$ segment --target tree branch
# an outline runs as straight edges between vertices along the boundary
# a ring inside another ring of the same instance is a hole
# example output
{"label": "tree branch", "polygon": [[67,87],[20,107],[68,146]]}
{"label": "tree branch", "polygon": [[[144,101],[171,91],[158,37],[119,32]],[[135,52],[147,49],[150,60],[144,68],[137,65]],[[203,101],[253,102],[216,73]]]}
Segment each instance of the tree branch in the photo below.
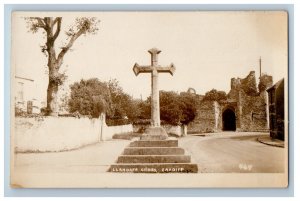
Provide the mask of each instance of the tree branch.
{"label": "tree branch", "polygon": [[30,19],[35,20],[37,21],[36,26],[37,27],[44,28],[45,30],[45,26],[46,26],[43,19],[39,17],[30,17]]}
{"label": "tree branch", "polygon": [[60,18],[62,17],[57,17],[52,21],[51,26],[53,26],[58,22],[59,18]]}
{"label": "tree branch", "polygon": [[26,22],[27,20],[27,25],[29,29],[32,33],[35,33],[41,28],[45,30],[46,30],[46,22],[42,19],[44,18],[36,17],[25,17]]}
{"label": "tree branch", "polygon": [[62,47],[62,49],[58,56],[57,61],[58,59],[58,63],[61,63],[66,52],[72,47],[74,43],[77,39],[78,37],[84,33],[85,33],[85,30],[83,29],[81,29],[73,35],[72,36],[68,43],[65,47]]}
{"label": "tree branch", "polygon": [[57,22],[57,26],[56,31],[53,37],[54,40],[56,40],[56,38],[57,38],[59,34],[61,29],[61,25],[62,17],[57,17],[53,22],[53,27]]}

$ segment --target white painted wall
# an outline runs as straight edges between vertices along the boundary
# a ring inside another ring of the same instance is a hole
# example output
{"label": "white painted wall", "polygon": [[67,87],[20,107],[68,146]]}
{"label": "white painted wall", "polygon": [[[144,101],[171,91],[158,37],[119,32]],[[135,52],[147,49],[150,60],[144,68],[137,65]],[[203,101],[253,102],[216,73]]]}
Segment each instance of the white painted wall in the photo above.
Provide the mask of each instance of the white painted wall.
{"label": "white painted wall", "polygon": [[[110,140],[114,134],[133,131],[132,125],[127,125],[111,127],[106,126],[105,122],[102,122],[100,118],[98,119],[80,118],[80,119],[72,117],[44,117],[42,121],[34,118],[16,118],[15,123],[15,131],[14,140],[15,150],[18,152],[33,152],[38,151],[42,152],[51,151],[61,151],[75,149],[90,144],[96,143],[100,141],[102,136],[102,140]],[[103,126],[101,130],[101,125]]]}
{"label": "white painted wall", "polygon": [[181,126],[164,126],[165,129],[168,134],[172,134],[181,137],[179,136],[183,136],[182,131],[182,130]]}
{"label": "white painted wall", "polygon": [[111,140],[113,135],[115,134],[126,133],[133,132],[133,128],[132,124],[127,124],[129,125],[114,126],[110,126],[110,127],[106,125],[103,126],[102,139],[102,140],[106,141],[104,140]]}

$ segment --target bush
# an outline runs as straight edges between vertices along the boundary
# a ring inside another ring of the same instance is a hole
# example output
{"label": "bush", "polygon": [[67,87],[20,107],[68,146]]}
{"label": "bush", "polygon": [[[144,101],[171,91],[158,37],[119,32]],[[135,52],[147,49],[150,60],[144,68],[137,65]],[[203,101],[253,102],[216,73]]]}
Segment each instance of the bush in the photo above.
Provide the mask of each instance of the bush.
{"label": "bush", "polygon": [[51,110],[49,109],[50,108],[44,107],[40,109],[42,115],[46,116],[50,114]]}
{"label": "bush", "polygon": [[215,101],[219,102],[227,99],[226,92],[222,91],[217,91],[216,89],[212,89],[211,91],[206,92],[205,96],[203,97],[202,101]]}
{"label": "bush", "polygon": [[98,118],[103,111],[109,115],[111,112],[111,96],[108,88],[105,82],[101,82],[95,78],[92,79],[86,80],[82,79],[80,82],[76,82],[70,86],[71,90],[71,96],[68,103],[69,107],[70,113],[78,112],[82,115],[90,115],[94,118]]}
{"label": "bush", "polygon": [[[138,119],[134,121],[131,123],[134,125],[151,125],[151,119]],[[169,124],[167,121],[163,120],[161,120],[161,125],[165,125]]]}
{"label": "bush", "polygon": [[151,119],[138,119],[134,121],[133,124],[134,125],[151,125]]}
{"label": "bush", "polygon": [[18,116],[23,116],[27,114],[26,112],[25,112],[20,108],[16,106],[15,107],[15,114],[16,118]]}
{"label": "bush", "polygon": [[197,112],[197,107],[196,109],[198,99],[196,95],[185,93],[179,94],[175,92],[171,91],[160,91],[160,115],[161,119],[165,121],[169,124],[174,125],[188,124],[189,122],[193,121],[195,117]]}
{"label": "bush", "polygon": [[113,126],[126,125],[131,123],[130,120],[126,119],[106,119],[106,124],[109,126]]}

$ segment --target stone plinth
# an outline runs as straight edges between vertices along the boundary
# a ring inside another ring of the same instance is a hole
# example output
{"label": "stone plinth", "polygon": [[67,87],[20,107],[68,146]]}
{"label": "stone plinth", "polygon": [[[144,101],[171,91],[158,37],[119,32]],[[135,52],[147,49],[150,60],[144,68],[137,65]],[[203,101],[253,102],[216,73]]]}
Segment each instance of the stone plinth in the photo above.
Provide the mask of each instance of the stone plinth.
{"label": "stone plinth", "polygon": [[124,153],[122,154],[127,155],[180,155],[184,154],[184,149],[177,147],[131,147],[129,148],[125,148]]}
{"label": "stone plinth", "polygon": [[168,138],[167,132],[166,132],[164,128],[160,127],[151,127],[146,129],[144,134],[141,136],[141,140],[164,140]]}
{"label": "stone plinth", "polygon": [[143,140],[139,140],[137,141],[131,142],[129,146],[130,147],[140,147],[144,148],[149,147],[178,147],[178,140],[157,140],[149,141]]}
{"label": "stone plinth", "polygon": [[117,163],[189,163],[191,162],[191,158],[190,156],[182,155],[121,155],[123,156],[119,156],[118,159]]}

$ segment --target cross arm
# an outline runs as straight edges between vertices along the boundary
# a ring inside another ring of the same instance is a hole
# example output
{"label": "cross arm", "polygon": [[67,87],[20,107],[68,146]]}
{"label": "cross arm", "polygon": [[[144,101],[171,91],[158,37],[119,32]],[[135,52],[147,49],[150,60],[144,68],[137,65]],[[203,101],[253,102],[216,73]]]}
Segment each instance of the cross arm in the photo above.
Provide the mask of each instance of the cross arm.
{"label": "cross arm", "polygon": [[171,63],[171,65],[167,67],[159,67],[161,66],[156,67],[157,71],[161,73],[169,73],[173,76],[174,73],[176,69],[173,63]]}
{"label": "cross arm", "polygon": [[136,62],[133,68],[133,70],[136,76],[141,73],[151,73],[153,69],[152,68],[151,66],[139,66]]}

